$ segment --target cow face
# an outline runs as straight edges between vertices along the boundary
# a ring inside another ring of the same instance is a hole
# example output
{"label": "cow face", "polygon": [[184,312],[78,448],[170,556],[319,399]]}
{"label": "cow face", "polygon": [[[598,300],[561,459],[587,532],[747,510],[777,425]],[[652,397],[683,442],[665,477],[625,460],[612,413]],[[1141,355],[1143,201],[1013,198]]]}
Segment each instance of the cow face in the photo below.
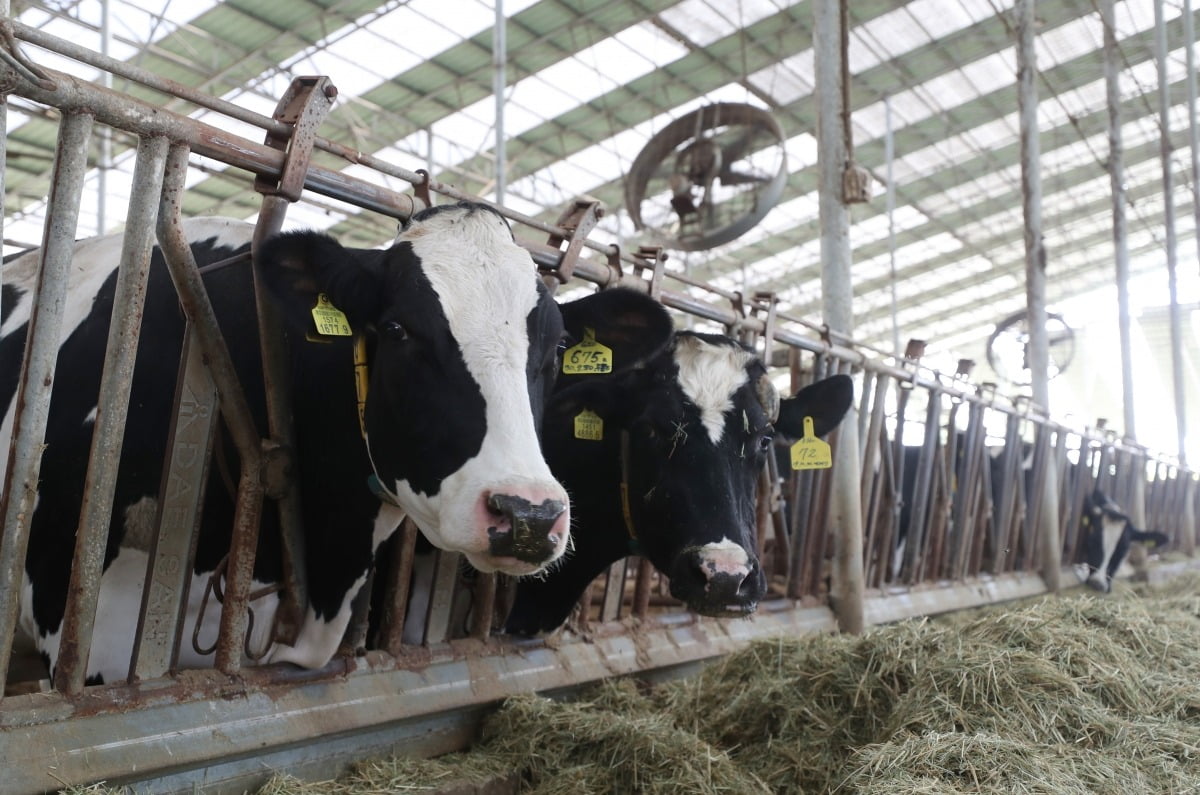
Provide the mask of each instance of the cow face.
{"label": "cow face", "polygon": [[[752,352],[728,337],[679,331],[660,351],[605,378],[585,379],[556,391],[547,418],[547,445],[558,447],[551,457],[557,474],[562,463],[574,496],[583,502],[594,488],[586,473],[573,473],[573,460],[587,454],[581,443],[568,439],[571,419],[585,409],[602,418],[604,436],[591,459],[598,474],[610,458],[625,497],[621,513],[633,548],[669,577],[671,593],[699,614],[722,616],[745,616],[755,609],[767,586],[757,556],[755,509],[759,473],[771,448],[777,411],[787,424],[802,427],[804,414],[816,418],[816,433],[828,433],[847,411],[851,396],[849,379],[843,376],[813,387],[781,405],[762,364]],[[577,336],[574,307],[563,306],[570,335]],[[520,620],[517,631],[546,628]],[[580,526],[578,555],[584,554],[584,528]],[[608,503],[622,498],[610,493],[603,498]]]}
{"label": "cow face", "polygon": [[1081,531],[1084,535],[1084,546],[1086,573],[1085,583],[1095,590],[1107,593],[1111,591],[1113,578],[1125,558],[1132,543],[1143,542],[1156,546],[1165,545],[1168,541],[1167,535],[1157,531],[1146,531],[1135,528],[1118,504],[1097,489],[1086,497],[1081,515]]}
{"label": "cow face", "polygon": [[560,556],[568,541],[569,511],[565,492],[551,474],[541,454],[536,429],[547,379],[553,379],[556,348],[562,329],[561,317],[538,277],[529,255],[515,243],[505,220],[485,205],[462,202],[418,212],[391,248],[385,251],[348,251],[327,236],[311,233],[283,235],[268,243],[259,257],[264,271],[283,300],[294,329],[311,337],[315,329],[310,312],[323,292],[356,332],[366,334],[370,375],[364,415],[365,437],[378,488],[412,517],[434,546],[463,553],[479,570],[523,574],[536,571]]}

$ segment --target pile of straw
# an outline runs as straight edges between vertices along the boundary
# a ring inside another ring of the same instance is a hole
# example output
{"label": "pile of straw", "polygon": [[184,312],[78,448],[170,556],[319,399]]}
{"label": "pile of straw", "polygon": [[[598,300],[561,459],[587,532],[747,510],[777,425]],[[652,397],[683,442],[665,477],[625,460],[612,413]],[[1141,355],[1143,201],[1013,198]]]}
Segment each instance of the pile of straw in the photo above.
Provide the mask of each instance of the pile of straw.
{"label": "pile of straw", "polygon": [[642,692],[629,683],[605,683],[583,701],[564,705],[532,696],[513,699],[489,720],[477,751],[522,774],[530,792],[788,792],[907,793],[912,792],[1075,793],[1181,792],[1200,788],[1200,584],[1194,580],[1176,597],[1129,589],[1122,598],[1060,597],[938,621],[916,620],[873,630],[861,637],[819,636],[758,642],[689,679]]}
{"label": "pile of straw", "polygon": [[1161,594],[1143,586],[1106,597],[1084,594],[878,628],[858,637],[815,636],[758,642],[687,679],[648,689],[628,680],[605,682],[571,703],[532,696],[513,698],[489,718],[474,750],[428,761],[394,760],[359,765],[348,778],[309,786],[278,777],[262,793],[379,793],[444,788],[448,782],[474,782],[502,776],[521,782],[521,791],[545,795],[592,792],[701,793],[1069,793],[1200,792],[1200,579],[1191,579]]}

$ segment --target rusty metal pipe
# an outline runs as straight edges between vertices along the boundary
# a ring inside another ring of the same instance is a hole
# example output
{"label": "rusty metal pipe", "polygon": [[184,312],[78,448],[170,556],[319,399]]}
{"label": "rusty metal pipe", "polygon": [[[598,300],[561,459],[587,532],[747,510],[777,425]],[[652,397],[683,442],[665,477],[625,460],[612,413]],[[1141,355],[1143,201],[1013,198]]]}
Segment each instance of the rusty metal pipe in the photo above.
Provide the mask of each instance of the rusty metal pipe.
{"label": "rusty metal pipe", "polygon": [[0,593],[5,596],[0,605],[0,683],[7,673],[17,615],[17,600],[10,596],[19,593],[37,491],[52,386],[54,379],[80,200],[86,167],[87,146],[93,121],[89,114],[65,114],[59,130],[55,167],[43,237],[34,302],[28,324],[28,334],[18,393],[15,400],[13,431],[6,472],[3,498],[0,502],[4,522],[3,539],[0,545]]}
{"label": "rusty metal pipe", "polygon": [[67,693],[76,693],[83,687],[110,527],[119,464],[129,406],[130,393],[149,278],[154,224],[169,142],[162,137],[139,141],[105,357],[101,379],[87,475],[85,482],[59,656],[56,685]]}

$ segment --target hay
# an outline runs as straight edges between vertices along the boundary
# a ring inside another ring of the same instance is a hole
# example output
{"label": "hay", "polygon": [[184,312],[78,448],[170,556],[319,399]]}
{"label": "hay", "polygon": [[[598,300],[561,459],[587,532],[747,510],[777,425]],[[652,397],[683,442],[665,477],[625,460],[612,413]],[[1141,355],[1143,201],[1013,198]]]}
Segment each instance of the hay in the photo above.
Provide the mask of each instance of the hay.
{"label": "hay", "polygon": [[525,769],[530,792],[546,795],[575,795],[586,792],[701,793],[769,793],[762,781],[734,765],[726,753],[700,740],[696,735],[678,726],[671,716],[655,709],[650,701],[639,694],[631,681],[607,682],[594,689],[587,699],[564,704],[533,696],[510,699],[504,708],[486,722],[481,750]]}
{"label": "hay", "polygon": [[1171,582],[1169,592],[1141,584],[1121,587],[1113,596],[1073,595],[878,628],[858,637],[813,636],[756,642],[688,679],[646,689],[628,680],[602,683],[571,703],[532,696],[514,697],[488,719],[475,750],[434,760],[387,760],[361,764],[339,781],[308,784],[280,777],[261,790],[262,795],[365,794],[437,790],[448,783],[514,776],[524,792],[548,795],[589,792],[806,793],[881,795],[892,793],[1107,793],[1200,791],[1200,575]]}

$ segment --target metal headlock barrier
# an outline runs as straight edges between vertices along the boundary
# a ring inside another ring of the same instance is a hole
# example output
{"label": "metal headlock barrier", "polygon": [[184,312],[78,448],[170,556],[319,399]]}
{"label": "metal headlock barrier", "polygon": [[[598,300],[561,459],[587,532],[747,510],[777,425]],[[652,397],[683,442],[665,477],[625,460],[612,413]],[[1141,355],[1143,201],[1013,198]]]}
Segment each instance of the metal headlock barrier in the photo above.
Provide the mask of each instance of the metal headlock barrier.
{"label": "metal headlock barrier", "polygon": [[[258,303],[270,428],[255,428],[180,225],[185,173],[193,154],[224,164],[263,195],[256,242],[280,228],[287,206],[305,191],[404,220],[436,195],[467,199],[450,187],[316,135],[337,91],[326,78],[297,78],[272,119],[204,95],[9,20],[0,20],[0,92],[39,106],[58,118],[59,137],[3,497],[0,548],[0,712],[0,792],[34,792],[103,780],[155,791],[242,791],[280,768],[302,776],[329,775],[350,758],[387,751],[426,755],[464,747],[485,710],[511,693],[568,690],[604,677],[633,674],[651,678],[683,674],[756,638],[836,629],[829,584],[833,540],[826,519],[834,482],[827,471],[782,473],[772,461],[760,482],[759,541],[772,592],[750,620],[697,618],[669,597],[663,577],[637,557],[620,561],[590,587],[566,631],[552,641],[510,639],[491,632],[512,582],[502,577],[466,574],[457,554],[439,553],[432,584],[414,583],[410,574],[417,528],[404,523],[378,635],[369,639],[365,612],[357,615],[339,654],[319,672],[282,664],[254,666],[243,660],[255,543],[263,500],[277,500],[284,541],[284,588],[274,638],[292,638],[306,605],[300,516],[285,472],[292,431],[279,373],[283,344],[270,303]],[[1097,486],[1124,503],[1143,495],[1148,524],[1169,534],[1173,547],[1192,555],[1197,491],[1192,472],[1100,429],[1070,429],[965,378],[923,369],[917,353],[890,361],[778,311],[773,295],[723,292],[667,270],[658,248],[628,252],[587,239],[602,211],[594,201],[577,201],[552,225],[502,209],[549,282],[631,287],[754,344],[793,388],[836,371],[855,376],[861,489],[868,624],[947,611],[1043,593],[1040,482],[1050,462],[1060,474],[1057,524],[1067,583],[1080,548],[1079,513],[1085,493]],[[196,487],[165,493],[145,590],[157,594],[143,608],[127,681],[84,685],[151,247],[161,245],[188,321],[180,402],[165,465],[173,481],[198,485],[205,469],[189,451],[210,445],[218,411],[242,464],[214,668],[171,671],[188,577],[185,565],[199,506]],[[109,340],[56,677],[17,673],[28,642],[17,629],[18,600],[48,412],[58,341],[91,129],[104,124],[136,144],[136,164]],[[264,132],[264,142],[252,141],[137,98],[36,66],[21,50],[21,41],[49,49]],[[411,182],[414,192],[403,194],[312,161],[313,152]],[[402,631],[412,588],[430,589],[420,643],[406,642]]]}

